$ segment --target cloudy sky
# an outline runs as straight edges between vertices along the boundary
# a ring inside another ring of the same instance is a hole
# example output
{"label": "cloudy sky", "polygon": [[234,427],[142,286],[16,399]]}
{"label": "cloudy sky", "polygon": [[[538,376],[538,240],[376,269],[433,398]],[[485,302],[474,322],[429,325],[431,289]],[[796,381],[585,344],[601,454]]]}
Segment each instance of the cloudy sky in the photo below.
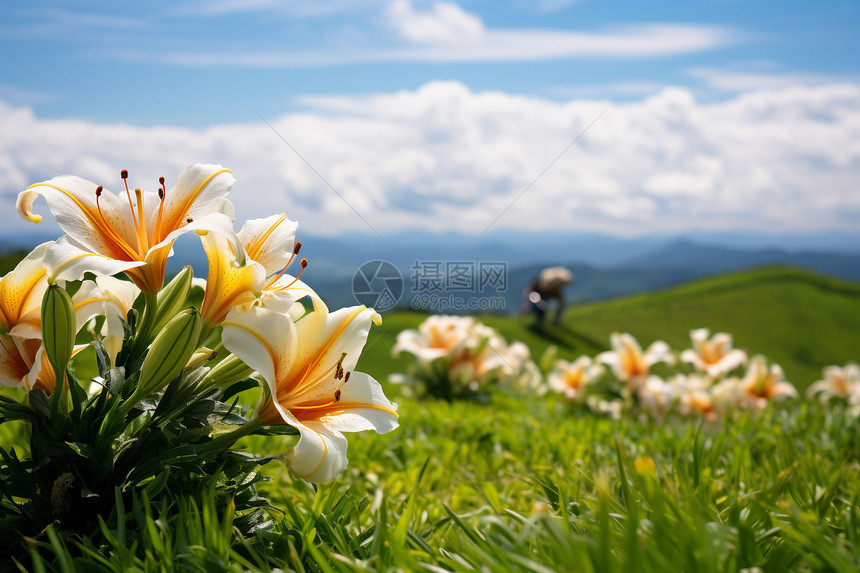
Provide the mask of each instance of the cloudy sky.
{"label": "cloudy sky", "polygon": [[132,3],[66,2],[3,3],[0,8],[0,206],[6,214],[0,236],[36,229],[12,215],[16,194],[30,184],[64,173],[81,175],[115,190],[120,186],[119,169],[129,168],[133,185],[153,190],[160,174],[170,180],[189,162],[220,163],[233,169],[238,181],[232,194],[240,219],[286,211],[308,234],[335,235],[346,232],[391,233],[410,229],[477,234],[490,230],[592,231],[624,235],[705,231],[787,234],[856,231],[860,212],[860,82],[860,4],[853,0],[816,2],[735,0],[630,2],[589,0],[478,0],[454,2],[411,0],[319,0],[315,1],[237,0]]}

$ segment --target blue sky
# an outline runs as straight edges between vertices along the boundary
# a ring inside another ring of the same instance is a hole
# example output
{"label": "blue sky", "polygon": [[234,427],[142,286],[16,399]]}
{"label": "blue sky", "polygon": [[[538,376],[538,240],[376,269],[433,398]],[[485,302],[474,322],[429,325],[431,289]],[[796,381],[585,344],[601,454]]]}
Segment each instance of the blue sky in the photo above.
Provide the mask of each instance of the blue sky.
{"label": "blue sky", "polygon": [[[667,85],[686,86],[704,99],[723,98],[758,81],[857,79],[860,48],[860,3],[849,1],[828,2],[723,0],[708,2],[671,1],[639,2],[586,1],[466,1],[449,5],[450,21],[464,20],[483,27],[484,33],[512,32],[521,35],[500,43],[534,47],[536,54],[506,54],[497,46],[444,44],[444,32],[410,33],[407,20],[439,14],[431,2],[339,1],[304,2],[223,0],[177,3],[53,2],[3,3],[0,15],[0,50],[4,54],[0,96],[13,103],[31,106],[42,117],[76,117],[96,121],[195,126],[255,119],[253,109],[270,116],[297,108],[296,96],[311,94],[349,94],[413,90],[434,79],[457,80],[474,90],[493,90],[551,98],[584,97],[627,99],[654,92]],[[607,45],[554,51],[545,37],[550,34],[585,35],[596,44],[604,38]]]}
{"label": "blue sky", "polygon": [[[0,4],[0,122],[0,207],[10,207],[22,186],[69,171],[115,187],[113,171],[133,167],[144,180],[179,171],[184,161],[228,164],[247,185],[233,194],[240,216],[263,216],[273,209],[286,211],[313,232],[333,234],[343,231],[409,229],[480,231],[509,205],[497,228],[598,231],[616,234],[738,230],[777,233],[850,230],[860,210],[856,189],[860,167],[860,63],[860,2],[771,2],[734,0],[630,2],[543,0],[432,2],[420,0],[379,0],[298,2],[262,0],[185,1],[176,3],[48,2]],[[535,177],[602,112],[599,122],[535,184]],[[343,223],[333,228],[325,215],[333,212]]]}

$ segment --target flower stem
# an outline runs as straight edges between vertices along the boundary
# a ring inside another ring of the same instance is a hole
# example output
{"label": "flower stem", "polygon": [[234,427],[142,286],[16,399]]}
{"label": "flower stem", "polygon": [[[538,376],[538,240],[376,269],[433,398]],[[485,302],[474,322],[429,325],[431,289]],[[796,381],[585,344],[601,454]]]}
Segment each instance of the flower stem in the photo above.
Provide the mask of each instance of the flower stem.
{"label": "flower stem", "polygon": [[157,292],[149,292],[143,291],[144,301],[144,307],[140,321],[136,330],[132,348],[134,350],[133,354],[140,354],[147,346],[151,338],[152,331],[157,315]]}
{"label": "flower stem", "polygon": [[230,447],[241,438],[255,432],[263,427],[262,423],[257,417],[232,431],[214,438],[212,441],[205,445],[205,449],[209,451],[215,451],[224,450]]}

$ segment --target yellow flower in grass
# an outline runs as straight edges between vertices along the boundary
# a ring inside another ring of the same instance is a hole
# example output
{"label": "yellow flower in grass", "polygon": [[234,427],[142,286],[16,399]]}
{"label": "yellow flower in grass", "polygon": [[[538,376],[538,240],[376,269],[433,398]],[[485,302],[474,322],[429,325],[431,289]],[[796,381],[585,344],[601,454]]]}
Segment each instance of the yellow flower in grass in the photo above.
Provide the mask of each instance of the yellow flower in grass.
{"label": "yellow flower in grass", "polygon": [[611,368],[615,376],[621,381],[626,382],[629,389],[634,389],[643,384],[649,375],[650,369],[653,365],[662,362],[670,364],[674,363],[674,358],[668,345],[662,341],[655,341],[644,352],[636,339],[628,333],[611,333],[611,339],[612,351],[603,352],[596,357],[597,361],[605,364]]}
{"label": "yellow flower in grass", "polygon": [[366,374],[353,371],[367,337],[371,322],[379,317],[374,310],[363,307],[345,308],[331,313],[321,306],[304,315],[302,305],[293,305],[294,316],[256,305],[244,310],[233,308],[223,323],[222,341],[226,348],[258,373],[267,382],[268,396],[259,407],[258,418],[265,425],[287,424],[297,429],[301,435],[297,445],[285,456],[291,472],[311,482],[330,481],[347,467],[347,442],[342,432],[369,430],[385,433],[398,427],[396,408],[385,396],[379,383]]}
{"label": "yellow flower in grass", "polygon": [[32,186],[18,195],[17,210],[22,218],[37,223],[43,219],[32,211],[33,202],[40,195],[46,199],[50,211],[66,235],[48,248],[45,258],[49,281],[81,279],[87,271],[103,276],[125,272],[141,290],[152,293],[161,289],[164,278],[166,261],[175,240],[181,235],[190,231],[215,231],[238,245],[238,239],[232,229],[232,220],[223,213],[230,210],[224,198],[230,190],[234,181],[230,171],[219,166],[195,164],[187,168],[179,175],[176,185],[168,192],[162,176],[159,181],[161,187],[157,193],[128,189],[128,172],[123,169],[121,176],[126,188],[125,197],[115,195],[99,185],[76,176],[61,176]]}
{"label": "yellow flower in grass", "polygon": [[[247,264],[241,267],[237,255],[230,243],[219,235],[209,234],[202,238],[209,265],[201,312],[204,322],[210,325],[220,324],[233,306],[246,305],[261,298],[263,306],[275,304],[278,309],[285,311],[298,299],[308,295],[313,296],[315,305],[322,305],[322,301],[311,288],[285,272],[301,249],[301,244],[295,241],[296,223],[290,220],[283,213],[266,218],[247,221],[238,234]],[[301,259],[301,270],[306,267],[308,261]]]}
{"label": "yellow flower in grass", "polygon": [[692,330],[689,334],[694,348],[685,350],[681,353],[680,358],[682,362],[693,364],[698,370],[705,372],[711,379],[719,379],[735,368],[747,362],[747,354],[742,350],[732,348],[733,344],[732,335],[725,333],[716,333],[709,338],[710,333],[709,329],[704,328]]}

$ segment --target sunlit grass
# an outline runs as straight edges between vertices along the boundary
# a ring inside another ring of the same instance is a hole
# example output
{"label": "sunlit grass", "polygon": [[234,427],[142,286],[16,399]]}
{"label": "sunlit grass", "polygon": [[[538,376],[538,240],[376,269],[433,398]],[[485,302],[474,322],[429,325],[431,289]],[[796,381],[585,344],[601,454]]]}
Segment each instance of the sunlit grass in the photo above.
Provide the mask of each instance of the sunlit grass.
{"label": "sunlit grass", "polygon": [[[266,485],[276,526],[247,541],[233,537],[228,518],[205,510],[207,501],[178,500],[185,512],[177,522],[158,522],[159,509],[141,505],[130,518],[153,521],[141,538],[121,543],[116,532],[113,547],[85,551],[91,564],[100,563],[108,570],[157,570],[169,563],[172,570],[292,570],[303,571],[410,570],[730,571],[757,566],[766,571],[807,570],[855,571],[859,564],[857,509],[860,484],[855,478],[860,457],[860,422],[813,404],[711,427],[689,422],[663,425],[572,414],[556,401],[495,396],[492,405],[401,400],[402,428],[386,436],[356,435],[350,441],[350,469],[336,481],[316,488],[292,477],[275,461],[263,469],[273,479]],[[73,538],[42,543],[43,561],[52,562],[61,542],[76,555],[87,541]],[[248,446],[276,454],[287,444],[255,437]]]}

